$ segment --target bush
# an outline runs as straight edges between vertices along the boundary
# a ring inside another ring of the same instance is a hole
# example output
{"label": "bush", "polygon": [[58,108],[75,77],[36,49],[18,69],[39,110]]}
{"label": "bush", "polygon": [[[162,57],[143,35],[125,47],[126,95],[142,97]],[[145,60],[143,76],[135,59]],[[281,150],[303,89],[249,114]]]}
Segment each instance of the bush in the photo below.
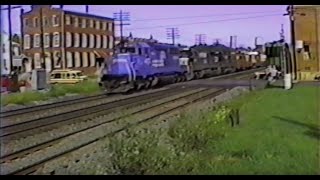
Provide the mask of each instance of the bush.
{"label": "bush", "polygon": [[123,138],[115,137],[111,140],[112,163],[117,174],[128,174],[132,175],[153,174],[193,174],[197,168],[199,168],[201,161],[200,154],[206,150],[208,144],[223,138],[226,134],[228,114],[232,111],[224,106],[215,111],[211,111],[206,115],[200,112],[191,114],[189,113],[182,113],[178,119],[173,123],[171,123],[169,129],[165,133],[158,131],[152,133],[143,133],[139,134],[135,133],[129,133],[128,137]]}
{"label": "bush", "polygon": [[67,94],[77,94],[88,95],[96,93],[100,91],[100,89],[96,82],[94,82],[86,81],[81,83],[75,84],[61,84],[53,85],[49,92],[27,92],[10,94],[5,96],[1,98],[1,101],[2,105],[14,104],[18,104],[22,105],[27,104],[34,101],[40,101],[47,100],[53,97],[55,98],[56,97],[63,96]]}

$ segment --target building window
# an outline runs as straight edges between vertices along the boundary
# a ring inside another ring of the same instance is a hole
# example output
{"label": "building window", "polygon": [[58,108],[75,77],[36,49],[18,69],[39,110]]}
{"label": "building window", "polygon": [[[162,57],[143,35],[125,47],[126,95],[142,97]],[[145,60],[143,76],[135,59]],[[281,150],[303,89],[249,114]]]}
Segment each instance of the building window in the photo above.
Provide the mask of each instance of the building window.
{"label": "building window", "polygon": [[75,52],[75,67],[80,67],[81,63],[81,59],[80,54],[79,52]]}
{"label": "building window", "polygon": [[108,29],[109,31],[113,31],[113,23],[108,23]]}
{"label": "building window", "polygon": [[96,48],[101,48],[101,36],[100,35],[96,35]]}
{"label": "building window", "polygon": [[50,34],[48,33],[44,33],[44,47],[50,47]]}
{"label": "building window", "polygon": [[40,34],[35,34],[34,37],[34,42],[33,47],[40,47]]}
{"label": "building window", "polygon": [[311,56],[310,47],[308,44],[304,44],[303,47],[303,59],[306,60],[311,60]]}
{"label": "building window", "polygon": [[106,22],[102,22],[102,30],[107,30],[107,23]]}
{"label": "building window", "polygon": [[95,54],[92,52],[90,52],[90,66],[93,67],[95,66]]}
{"label": "building window", "polygon": [[54,51],[53,55],[54,63],[54,67],[57,68],[61,68],[62,66],[61,55],[59,51]]}
{"label": "building window", "polygon": [[83,52],[82,55],[82,67],[88,67],[88,53],[87,52]]}
{"label": "building window", "polygon": [[82,34],[82,43],[81,47],[86,48],[88,45],[88,39],[87,34],[83,33]]}
{"label": "building window", "polygon": [[41,60],[40,53],[35,53],[34,56],[34,64],[36,69],[37,69],[41,68]]}
{"label": "building window", "polygon": [[53,47],[60,47],[60,36],[59,32],[55,32],[54,34],[53,32]]}
{"label": "building window", "polygon": [[69,68],[73,67],[73,59],[72,52],[68,52],[66,53],[67,67]]}
{"label": "building window", "polygon": [[78,27],[79,24],[78,19],[77,17],[73,17],[73,21],[74,27]]}
{"label": "building window", "polygon": [[95,28],[99,30],[100,28],[100,21],[96,21],[95,24]]}
{"label": "building window", "polygon": [[52,68],[51,57],[51,53],[49,52],[45,52],[45,64],[46,70],[47,72],[51,72]]}
{"label": "building window", "polygon": [[48,25],[49,27],[49,22],[47,17],[45,16],[43,16],[43,26],[47,27]]}
{"label": "building window", "polygon": [[53,15],[52,18],[52,25],[55,26],[59,26],[59,20],[57,16],[55,15]]}
{"label": "building window", "polygon": [[109,49],[112,49],[114,44],[114,37],[113,36],[109,36]]}
{"label": "building window", "polygon": [[86,19],[82,19],[81,26],[82,28],[86,28]]}
{"label": "building window", "polygon": [[80,34],[78,33],[74,33],[74,47],[79,47],[80,45]]}
{"label": "building window", "polygon": [[93,28],[94,26],[94,22],[91,18],[90,23],[90,28]]}
{"label": "building window", "polygon": [[70,25],[71,23],[71,17],[69,16],[65,16],[65,23],[66,25]]}
{"label": "building window", "polygon": [[26,18],[24,20],[24,26],[27,27],[29,26],[29,20],[30,19]]}
{"label": "building window", "polygon": [[101,36],[103,37],[102,42],[102,48],[106,49],[107,47],[107,42],[108,44],[107,40],[107,36],[105,35]]}
{"label": "building window", "polygon": [[70,32],[66,32],[66,47],[71,47],[72,45],[72,34]]}
{"label": "building window", "polygon": [[35,17],[33,20],[34,27],[39,27],[39,18]]}
{"label": "building window", "polygon": [[24,35],[24,49],[30,49],[30,35]]}
{"label": "building window", "polygon": [[5,53],[6,51],[6,49],[5,44],[2,44],[2,53]]}
{"label": "building window", "polygon": [[90,34],[89,37],[90,42],[89,43],[89,48],[94,48],[95,38],[93,34]]}

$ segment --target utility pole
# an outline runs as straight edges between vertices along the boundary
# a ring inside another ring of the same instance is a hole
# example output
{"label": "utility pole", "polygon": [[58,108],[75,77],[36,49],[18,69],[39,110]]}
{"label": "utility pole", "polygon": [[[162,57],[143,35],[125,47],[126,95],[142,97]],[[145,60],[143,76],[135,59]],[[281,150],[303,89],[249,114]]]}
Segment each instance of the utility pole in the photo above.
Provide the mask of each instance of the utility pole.
{"label": "utility pole", "polygon": [[130,13],[128,12],[123,12],[121,9],[119,13],[115,13],[113,14],[114,16],[115,21],[119,21],[119,24],[116,24],[120,26],[120,44],[122,47],[123,41],[123,26],[128,25],[130,25],[130,23],[123,23],[126,21],[130,21]]}
{"label": "utility pole", "polygon": [[[295,36],[295,32],[294,15],[294,5],[289,5],[287,8],[287,13],[283,15],[285,16],[289,16],[290,22],[290,32],[291,36],[292,52],[292,58],[293,62],[290,63],[291,65],[289,69],[288,68],[288,72],[290,75],[291,76],[292,71],[294,72],[293,75],[294,75],[293,79],[296,80],[297,78],[297,73],[296,75],[297,69],[296,64],[297,66],[296,57],[296,51],[295,42],[296,44]],[[292,66],[293,63],[293,68]]]}
{"label": "utility pole", "polygon": [[206,44],[206,35],[204,34],[196,34],[195,37],[195,43],[196,45],[199,44],[197,45]]}
{"label": "utility pole", "polygon": [[280,38],[280,40],[285,41],[284,29],[284,25],[282,23],[281,25]]}
{"label": "utility pole", "polygon": [[45,69],[45,56],[44,41],[44,30],[43,15],[43,9],[44,8],[40,7],[40,33],[41,31],[40,35],[41,33],[40,37],[41,55],[41,68]]}
{"label": "utility pole", "polygon": [[217,38],[213,40],[213,44],[220,44],[221,39]]}
{"label": "utility pole", "polygon": [[179,33],[178,28],[167,28],[167,39],[172,40],[172,44],[174,45],[175,44],[175,40],[179,38],[180,37]]}

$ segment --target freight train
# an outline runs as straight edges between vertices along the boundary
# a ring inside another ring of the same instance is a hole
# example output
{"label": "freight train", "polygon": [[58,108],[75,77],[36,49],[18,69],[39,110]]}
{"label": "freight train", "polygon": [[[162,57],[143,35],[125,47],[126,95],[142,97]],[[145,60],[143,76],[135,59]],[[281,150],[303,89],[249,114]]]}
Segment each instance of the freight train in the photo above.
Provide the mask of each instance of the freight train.
{"label": "freight train", "polygon": [[152,41],[140,42],[127,40],[115,47],[115,52],[111,59],[106,59],[103,68],[102,67],[99,85],[104,88],[107,93],[122,93],[131,90],[137,90],[155,87],[156,85],[163,84],[174,83],[215,76],[249,69],[263,66],[263,62],[258,60],[253,61],[245,54],[232,48],[229,48],[221,44],[209,45],[197,45],[190,47],[186,47]]}

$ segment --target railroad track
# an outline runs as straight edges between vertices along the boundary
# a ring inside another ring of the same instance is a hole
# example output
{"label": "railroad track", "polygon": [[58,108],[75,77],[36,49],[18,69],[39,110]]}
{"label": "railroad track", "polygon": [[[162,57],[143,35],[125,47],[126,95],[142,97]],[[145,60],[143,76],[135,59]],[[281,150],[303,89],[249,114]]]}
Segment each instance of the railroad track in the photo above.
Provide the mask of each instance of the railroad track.
{"label": "railroad track", "polygon": [[66,125],[72,123],[78,122],[84,119],[87,119],[93,116],[97,116],[112,112],[113,111],[132,106],[136,106],[145,103],[161,98],[172,95],[177,94],[181,88],[177,87],[172,89],[167,89],[138,96],[130,97],[126,99],[122,99],[97,105],[69,111],[55,115],[53,115],[36,119],[25,122],[15,124],[1,127],[0,130],[0,142],[4,143],[10,141],[31,135],[41,132],[56,128],[62,125]]}
{"label": "railroad track", "polygon": [[[45,104],[33,106],[6,111],[1,111],[0,118],[3,119],[14,119],[20,116],[24,116],[24,120],[29,113],[31,115],[38,114],[43,111],[49,110],[54,108],[56,111],[59,107],[59,109],[63,109],[66,106],[72,105],[74,106],[77,104],[87,103],[91,101],[93,102],[96,100],[100,100],[103,98],[117,96],[115,95],[107,95],[103,93],[99,94],[86,97],[76,98],[74,99],[61,101],[48,104]],[[262,69],[264,68],[260,68],[258,69],[250,70],[242,72],[235,73],[218,76],[209,78],[210,79],[218,79],[231,76],[244,74]],[[9,124],[11,123],[1,122],[0,126]],[[181,83],[185,83],[187,82],[183,82]]]}
{"label": "railroad track", "polygon": [[[39,120],[33,121],[27,127],[25,123],[18,126],[8,126],[12,129],[6,129],[1,135],[2,140],[8,140],[13,137],[22,137],[29,133],[37,132],[42,126],[42,131],[49,127],[51,128],[60,126],[64,123],[62,122],[75,123],[80,116],[87,118],[93,114],[96,116],[100,116],[109,112],[114,111],[119,108],[128,108],[140,105],[145,103],[150,102],[177,94],[176,91],[180,88],[173,88],[140,96],[134,97],[128,99],[120,100],[116,102],[107,103],[103,106],[97,106],[86,109],[81,109],[82,112],[76,111],[71,112],[67,115],[63,115],[59,116],[58,120],[54,120],[53,116],[52,116],[50,121],[46,120]],[[12,153],[1,156],[1,164],[3,164],[20,159],[26,156],[31,155],[36,152],[52,147],[56,144],[75,135],[101,126],[124,118],[126,116],[121,116],[111,120],[99,122],[93,125],[56,138]],[[129,115],[132,115],[142,113],[149,110],[154,109],[169,103],[192,97],[190,101],[176,107],[171,108],[163,112],[156,114],[146,119],[138,121],[140,122],[135,124],[137,125],[164,114],[182,108],[191,103],[215,96],[225,90],[223,89],[216,90],[210,89],[202,89],[202,90],[183,96],[140,110],[134,112]],[[105,137],[129,128],[129,125],[119,129],[102,137],[98,137],[85,143],[80,144],[67,150],[45,158],[40,161],[13,171],[4,174],[28,174],[44,164],[46,162],[74,151],[80,148],[91,144]],[[246,73],[240,73],[243,75],[248,74]],[[241,74],[237,73],[235,76]],[[211,92],[207,94],[204,92]],[[205,95],[201,95],[203,92]],[[35,132],[34,129],[38,129]]]}
{"label": "railroad track", "polygon": [[[141,110],[136,111],[130,114],[131,116],[135,114],[139,114],[141,113],[148,114],[147,117],[140,119],[133,123],[120,127],[116,130],[97,137],[93,137],[89,140],[85,142],[80,143],[66,150],[62,151],[57,150],[57,152],[34,163],[24,167],[5,173],[8,174],[30,174],[43,165],[47,162],[59,157],[66,155],[80,148],[87,146],[104,138],[115,134],[125,130],[129,128],[140,124],[148,121],[164,114],[183,108],[191,103],[199,101],[204,99],[211,98],[225,91],[225,89],[201,89],[197,91],[180,97],[163,102],[162,103],[147,107]],[[8,156],[1,158],[2,164],[10,159],[13,160],[12,157],[17,156],[14,158],[21,158],[22,154],[27,154],[31,155],[36,152],[40,150],[50,146],[54,146],[57,142],[62,140],[61,138],[67,138],[71,136],[70,134],[69,136],[60,138],[39,146],[24,150],[24,152],[17,152],[21,154],[12,154]],[[86,131],[90,129],[96,128],[108,123],[119,120],[125,118],[121,115],[120,117],[104,122],[97,124],[93,127],[88,127],[80,132]],[[159,112],[157,112],[159,108],[164,106],[168,106],[168,108],[165,108]],[[172,104],[177,101],[181,101],[176,105]]]}

